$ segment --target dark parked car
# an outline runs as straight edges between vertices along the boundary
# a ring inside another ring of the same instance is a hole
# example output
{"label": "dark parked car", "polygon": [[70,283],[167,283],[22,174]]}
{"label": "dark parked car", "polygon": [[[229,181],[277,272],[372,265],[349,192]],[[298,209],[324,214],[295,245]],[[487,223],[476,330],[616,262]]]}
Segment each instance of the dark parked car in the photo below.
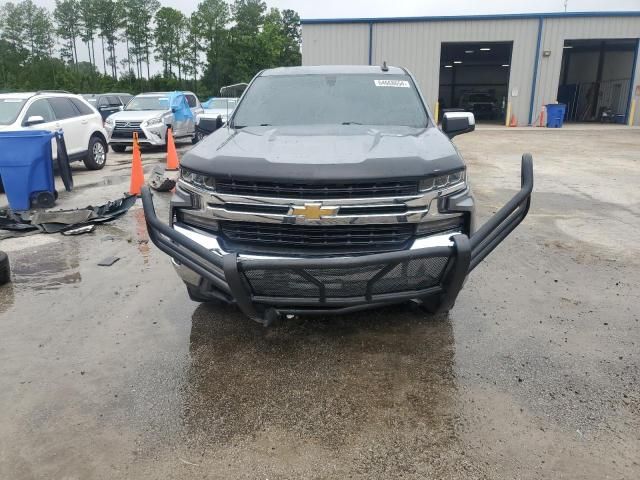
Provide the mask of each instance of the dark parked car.
{"label": "dark parked car", "polygon": [[497,119],[500,115],[500,109],[498,105],[498,101],[490,94],[482,92],[471,92],[462,95],[459,102],[459,107],[464,110],[473,113],[476,118]]}
{"label": "dark parked car", "polygon": [[143,189],[142,198],[150,238],[162,250],[170,255],[193,301],[234,303],[250,317],[267,325],[281,314],[337,314],[411,301],[428,311],[447,311],[452,307],[466,277],[527,215],[533,181],[531,156],[523,155],[521,190],[476,231],[475,226],[475,201],[469,185],[465,163],[450,139],[475,129],[474,115],[465,111],[445,113],[441,130],[435,125],[412,76],[405,69],[385,66],[332,66],[279,68],[262,71],[253,79],[226,125],[218,129],[182,157],[180,176],[170,206],[170,226],[157,219],[149,189]]}
{"label": "dark parked car", "polygon": [[133,97],[131,94],[125,93],[106,93],[104,94],[84,94],[82,95],[92,106],[98,110],[104,120],[110,115],[123,109]]}

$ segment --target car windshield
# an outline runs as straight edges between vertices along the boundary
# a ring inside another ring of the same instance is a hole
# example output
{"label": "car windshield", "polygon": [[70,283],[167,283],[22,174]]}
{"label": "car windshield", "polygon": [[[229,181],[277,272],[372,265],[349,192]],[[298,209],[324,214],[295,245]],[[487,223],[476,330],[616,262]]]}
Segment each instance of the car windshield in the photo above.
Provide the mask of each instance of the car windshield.
{"label": "car windshield", "polygon": [[166,96],[139,96],[133,98],[126,106],[125,110],[130,111],[160,110],[169,110],[169,98]]}
{"label": "car windshield", "polygon": [[470,95],[469,100],[475,102],[490,102],[493,100],[491,96],[487,94],[474,94]]}
{"label": "car windshield", "polygon": [[312,74],[310,75],[279,75],[258,77],[247,90],[244,98],[236,110],[234,125],[237,129],[246,126],[272,125],[276,126],[287,125],[349,124],[403,126],[423,128],[429,123],[426,111],[411,78],[407,75],[341,74]]}
{"label": "car windshield", "polygon": [[220,98],[216,98],[211,101],[209,108],[212,109],[224,109],[228,108],[231,109],[235,108],[236,103],[235,99]]}
{"label": "car windshield", "polygon": [[20,112],[26,101],[25,99],[11,98],[0,98],[0,125],[9,125],[13,123],[17,118]]}

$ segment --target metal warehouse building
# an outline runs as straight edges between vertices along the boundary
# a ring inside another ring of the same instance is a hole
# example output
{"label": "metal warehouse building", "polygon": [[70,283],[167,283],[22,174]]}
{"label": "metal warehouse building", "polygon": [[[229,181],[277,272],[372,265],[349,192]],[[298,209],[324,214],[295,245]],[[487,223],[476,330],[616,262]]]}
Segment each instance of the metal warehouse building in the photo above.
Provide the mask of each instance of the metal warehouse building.
{"label": "metal warehouse building", "polygon": [[[537,124],[543,105],[557,101],[567,105],[567,121],[613,121],[621,123],[629,120],[633,100],[640,96],[640,12],[607,12],[603,13],[574,13],[518,14],[487,16],[335,19],[302,20],[302,65],[343,64],[387,64],[407,67],[414,75],[431,109],[457,108],[472,105],[480,119],[484,113],[494,121],[503,121],[509,108],[518,125]],[[640,104],[633,119],[635,125],[640,124]]]}

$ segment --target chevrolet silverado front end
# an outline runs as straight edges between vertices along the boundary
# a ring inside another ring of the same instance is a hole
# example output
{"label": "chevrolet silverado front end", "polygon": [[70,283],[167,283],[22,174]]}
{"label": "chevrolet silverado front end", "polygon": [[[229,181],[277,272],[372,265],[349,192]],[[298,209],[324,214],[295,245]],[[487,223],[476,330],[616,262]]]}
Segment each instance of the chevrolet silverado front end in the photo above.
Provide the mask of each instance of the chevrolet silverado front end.
{"label": "chevrolet silverado front end", "polygon": [[475,129],[473,114],[459,112],[446,114],[441,131],[435,126],[411,75],[406,70],[393,67],[297,67],[263,71],[252,81],[227,125],[186,154],[170,209],[169,226],[157,218],[149,190],[143,190],[143,203],[151,240],[170,255],[193,300],[233,302],[250,317],[268,324],[279,314],[343,313],[413,300],[433,312],[451,308],[467,274],[521,222],[528,210],[533,181],[531,157],[523,155],[521,191],[477,231],[475,227],[475,204],[464,163],[449,138]]}

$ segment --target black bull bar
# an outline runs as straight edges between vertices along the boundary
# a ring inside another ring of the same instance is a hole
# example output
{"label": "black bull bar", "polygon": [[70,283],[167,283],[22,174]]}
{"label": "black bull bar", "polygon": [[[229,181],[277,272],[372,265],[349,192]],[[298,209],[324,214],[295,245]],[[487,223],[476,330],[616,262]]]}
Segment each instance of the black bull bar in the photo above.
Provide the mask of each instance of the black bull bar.
{"label": "black bull bar", "polygon": [[278,313],[297,314],[344,313],[416,299],[435,298],[441,309],[449,309],[453,304],[467,275],[521,223],[529,209],[533,184],[533,162],[530,154],[523,154],[521,165],[521,189],[497,212],[470,237],[459,233],[451,237],[453,245],[350,257],[322,258],[252,258],[232,253],[222,256],[209,250],[160,221],[156,215],[149,187],[142,188],[142,201],[149,235],[154,244],[177,262],[194,271],[213,287],[234,301],[247,316],[266,323]]}

